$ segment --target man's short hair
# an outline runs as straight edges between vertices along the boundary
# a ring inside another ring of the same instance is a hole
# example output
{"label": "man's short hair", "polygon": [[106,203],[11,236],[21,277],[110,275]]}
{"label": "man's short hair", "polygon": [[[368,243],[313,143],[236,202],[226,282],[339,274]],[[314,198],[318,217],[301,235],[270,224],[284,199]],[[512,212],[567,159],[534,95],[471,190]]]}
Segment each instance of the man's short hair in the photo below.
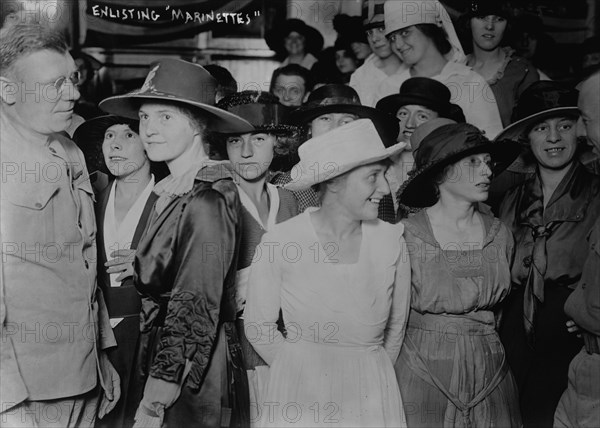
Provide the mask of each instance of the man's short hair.
{"label": "man's short hair", "polygon": [[14,72],[13,68],[18,59],[35,52],[43,50],[49,50],[64,54],[68,52],[68,46],[64,37],[58,32],[51,29],[44,25],[36,24],[17,24],[0,31],[0,76],[6,76]]}
{"label": "man's short hair", "polygon": [[273,72],[270,85],[270,92],[272,92],[277,79],[280,75],[293,76],[297,76],[301,77],[304,81],[305,86],[305,90],[308,94],[308,92],[312,91],[314,84],[314,80],[310,71],[306,68],[297,64],[289,64],[285,66],[278,68]]}

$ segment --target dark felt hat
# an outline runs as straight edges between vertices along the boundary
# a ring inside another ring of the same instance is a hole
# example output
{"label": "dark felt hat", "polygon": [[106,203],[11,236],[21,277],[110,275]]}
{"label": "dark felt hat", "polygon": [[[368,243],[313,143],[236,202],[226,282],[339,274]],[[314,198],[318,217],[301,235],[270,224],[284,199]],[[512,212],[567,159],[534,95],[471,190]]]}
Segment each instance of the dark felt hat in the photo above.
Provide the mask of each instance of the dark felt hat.
{"label": "dark felt hat", "polygon": [[505,1],[499,0],[472,0],[469,6],[467,13],[467,17],[483,17],[491,15],[499,16],[508,19],[512,16],[510,7]]}
{"label": "dark felt hat", "polygon": [[320,32],[315,28],[306,24],[305,22],[300,19],[292,18],[274,26],[265,36],[265,40],[268,46],[279,55],[283,55],[287,54],[284,45],[284,39],[292,32],[296,32],[305,37],[305,52],[316,55],[323,49],[324,39]]}
{"label": "dark felt hat", "polygon": [[512,123],[495,138],[499,140],[503,139],[518,140],[521,135],[528,131],[530,127],[543,120],[553,117],[559,117],[563,115],[572,116],[579,116],[579,111],[577,107],[578,91],[558,82],[550,81],[539,81],[530,85],[522,94],[517,101],[513,111]]}
{"label": "dark felt hat", "polygon": [[[549,118],[565,116],[579,117],[579,111],[577,107],[578,91],[561,83],[552,81],[539,81],[530,85],[519,98],[513,110],[513,123],[499,133],[495,140],[503,140],[522,141],[528,131],[536,124]],[[520,156],[508,169],[513,172],[528,173],[535,171],[535,164],[527,161],[524,156]]]}
{"label": "dark felt hat", "polygon": [[128,118],[112,115],[104,115],[87,120],[77,127],[73,135],[73,140],[82,151],[85,159],[88,170],[91,174],[97,170],[109,175],[109,171],[106,166],[102,150],[102,145],[106,130],[113,125],[121,124],[128,125],[131,129],[137,133],[139,128],[139,122]]}
{"label": "dark felt hat", "polygon": [[276,134],[285,135],[289,135],[299,131],[298,127],[289,124],[289,118],[290,108],[279,103],[279,99],[274,95],[267,92],[251,91],[242,91],[225,97],[218,102],[217,106],[246,120],[254,126],[255,132],[261,131]]}
{"label": "dark felt hat", "polygon": [[409,173],[411,178],[404,183],[399,192],[402,203],[410,207],[426,207],[431,206],[438,202],[433,181],[436,175],[446,167],[469,155],[481,153],[490,153],[494,165],[492,174],[496,175],[508,167],[520,153],[521,148],[518,143],[510,141],[489,141],[477,127],[465,123],[442,125],[427,135],[422,141],[415,155],[415,170]]}
{"label": "dark felt hat", "polygon": [[298,125],[304,125],[322,115],[330,113],[347,113],[354,114],[360,118],[366,118],[371,119],[386,147],[394,145],[398,136],[399,126],[396,119],[385,112],[361,104],[359,96],[354,89],[346,85],[340,84],[327,84],[311,92],[306,103],[299,107],[291,113],[290,118],[291,123]]}
{"label": "dark felt hat", "polygon": [[217,82],[202,66],[184,60],[167,58],[154,63],[150,66],[150,70],[142,87],[126,94],[110,97],[100,102],[99,107],[106,112],[137,120],[140,103],[146,100],[150,100],[180,103],[197,110],[209,121],[209,129],[218,132],[250,132],[254,129],[247,121],[215,106],[215,98]]}
{"label": "dark felt hat", "polygon": [[422,77],[414,77],[408,79],[401,85],[399,94],[395,94],[387,96],[378,101],[376,108],[382,110],[395,117],[399,108],[406,105],[418,105],[423,106],[437,112],[440,117],[448,118],[460,123],[465,122],[465,118],[461,108],[457,105],[450,102],[451,95],[450,91],[445,85],[438,81],[430,78]]}
{"label": "dark felt hat", "polygon": [[361,13],[363,28],[363,32],[373,28],[380,28],[385,26],[384,19],[384,0],[365,0],[362,7],[362,15]]}

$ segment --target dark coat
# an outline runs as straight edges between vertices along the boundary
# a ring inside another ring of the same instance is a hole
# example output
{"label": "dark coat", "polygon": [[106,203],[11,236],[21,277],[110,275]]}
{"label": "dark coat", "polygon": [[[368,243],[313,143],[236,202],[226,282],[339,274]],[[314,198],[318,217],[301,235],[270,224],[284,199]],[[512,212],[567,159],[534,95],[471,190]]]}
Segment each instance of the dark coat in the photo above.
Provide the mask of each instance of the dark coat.
{"label": "dark coat", "polygon": [[[235,279],[241,232],[240,203],[236,187],[230,176],[223,175],[217,166],[202,167],[196,176],[191,191],[183,194],[160,197],[156,204],[164,207],[159,213],[155,210],[137,250],[134,275],[135,285],[142,297],[141,330],[135,377],[135,403],[131,408],[134,412],[142,397],[148,376],[173,383],[183,383],[181,394],[173,405],[165,410],[164,423],[168,426],[200,426],[204,427],[241,426],[249,424],[248,383],[235,326]],[[191,363],[190,375],[182,382],[186,361]]]}
{"label": "dark coat", "polygon": [[[522,414],[525,425],[552,426],[553,414],[562,393],[567,386],[568,365],[581,348],[582,342],[573,334],[568,333],[565,324],[567,320],[563,310],[565,302],[579,281],[590,249],[585,240],[600,215],[600,177],[591,174],[580,163],[575,162],[555,191],[542,212],[541,219],[535,220],[535,212],[539,209],[542,196],[540,178],[536,173],[506,194],[500,209],[500,217],[513,232],[515,240],[515,256],[512,268],[513,291],[505,303],[503,321],[500,332],[508,360],[519,387]],[[530,347],[526,338],[523,319],[524,313],[524,291],[531,265],[535,241],[530,226],[533,220],[552,231],[546,239],[547,268],[544,277],[544,302],[539,304],[533,323],[535,330],[535,343]]]}

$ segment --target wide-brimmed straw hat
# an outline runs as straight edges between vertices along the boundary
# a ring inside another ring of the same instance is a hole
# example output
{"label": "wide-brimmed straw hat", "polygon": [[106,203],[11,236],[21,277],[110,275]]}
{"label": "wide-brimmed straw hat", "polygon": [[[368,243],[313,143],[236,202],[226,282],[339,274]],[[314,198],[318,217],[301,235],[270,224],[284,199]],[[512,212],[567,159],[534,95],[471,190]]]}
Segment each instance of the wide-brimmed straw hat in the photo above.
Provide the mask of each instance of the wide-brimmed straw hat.
{"label": "wide-brimmed straw hat", "polygon": [[437,201],[437,197],[433,181],[436,175],[446,167],[472,154],[487,153],[491,155],[494,166],[492,171],[495,176],[511,164],[520,152],[520,144],[509,141],[491,141],[486,138],[482,131],[472,125],[464,123],[442,125],[432,131],[424,138],[415,154],[415,170],[408,174],[412,177],[405,182],[399,191],[402,203],[410,207],[426,207],[434,205]]}
{"label": "wide-brimmed straw hat", "polygon": [[408,79],[401,85],[399,93],[387,96],[377,102],[376,108],[396,117],[399,108],[406,105],[420,105],[437,112],[439,116],[451,119],[457,122],[466,122],[464,114],[460,106],[450,102],[451,96],[450,90],[442,83],[434,79],[423,77],[414,77]]}
{"label": "wide-brimmed straw hat", "polygon": [[353,114],[361,118],[371,119],[386,147],[395,144],[399,131],[399,126],[396,118],[378,109],[362,105],[359,97],[356,91],[349,86],[340,84],[327,84],[311,92],[306,102],[291,113],[290,118],[291,123],[298,125],[305,125],[322,115],[332,113],[348,113]]}
{"label": "wide-brimmed straw hat", "polygon": [[305,39],[305,53],[311,53],[315,55],[317,54],[323,49],[324,39],[320,32],[315,28],[306,24],[305,22],[300,19],[292,18],[293,19],[288,19],[276,25],[266,34],[265,39],[268,46],[279,55],[287,55],[284,45],[284,39],[292,32],[296,32],[302,35]]}
{"label": "wide-brimmed straw hat", "polygon": [[359,119],[310,139],[300,146],[299,150],[300,162],[292,168],[291,175],[292,181],[283,187],[293,191],[307,189],[314,185],[334,178],[358,167],[380,161],[400,152],[406,147],[406,143],[402,142],[389,147],[385,147],[373,123],[368,119]]}
{"label": "wide-brimmed straw hat", "polygon": [[133,119],[138,119],[138,112],[141,102],[149,100],[180,103],[197,110],[209,121],[209,130],[220,132],[251,132],[254,128],[245,120],[215,106],[215,100],[217,81],[202,66],[179,59],[163,59],[150,65],[150,70],[142,87],[126,94],[110,97],[100,102],[99,107],[106,112]]}
{"label": "wide-brimmed straw hat", "polygon": [[291,109],[281,104],[276,96],[270,93],[262,91],[251,91],[249,90],[235,93],[225,97],[218,102],[217,106],[246,120],[255,127],[253,132],[265,132],[282,135],[292,134],[299,131],[299,127],[289,124],[289,116]]}
{"label": "wide-brimmed straw hat", "polygon": [[78,126],[73,135],[73,140],[82,151],[85,159],[88,170],[91,174],[97,170],[109,175],[109,171],[106,166],[102,149],[102,145],[106,131],[111,126],[119,124],[128,125],[134,132],[138,133],[139,122],[128,118],[112,115],[105,115],[90,119]]}

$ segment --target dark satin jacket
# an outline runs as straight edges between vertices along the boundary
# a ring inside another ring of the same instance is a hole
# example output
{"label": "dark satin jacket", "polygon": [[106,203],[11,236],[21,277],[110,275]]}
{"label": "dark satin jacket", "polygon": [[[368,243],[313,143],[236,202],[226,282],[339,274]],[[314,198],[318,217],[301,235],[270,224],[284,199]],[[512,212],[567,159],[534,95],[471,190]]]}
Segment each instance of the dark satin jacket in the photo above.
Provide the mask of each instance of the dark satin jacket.
{"label": "dark satin jacket", "polygon": [[[555,285],[573,288],[580,279],[584,263],[589,253],[589,248],[586,244],[586,238],[600,214],[600,177],[592,174],[576,161],[555,191],[543,212],[543,222],[547,224],[553,221],[561,222],[546,241],[547,269],[544,278],[546,286]],[[541,186],[539,175],[535,173],[522,184],[512,189],[506,194],[500,209],[500,218],[513,232],[515,240],[515,255],[512,271],[513,283],[524,286],[527,279],[534,242],[530,228],[522,226],[527,222],[528,210],[531,204],[531,197],[527,189]]]}
{"label": "dark satin jacket", "polygon": [[231,179],[223,178],[218,170],[213,177],[207,167],[199,172],[191,191],[172,200],[159,215],[155,213],[138,247],[135,266],[135,284],[142,296],[141,333],[147,332],[155,325],[163,328],[162,336],[150,369],[151,376],[170,382],[179,382],[183,373],[186,358],[193,363],[186,384],[194,388],[200,388],[205,371],[209,364],[219,325],[223,322],[235,320],[235,279],[239,237],[241,230],[238,214],[240,205],[236,187]]}

